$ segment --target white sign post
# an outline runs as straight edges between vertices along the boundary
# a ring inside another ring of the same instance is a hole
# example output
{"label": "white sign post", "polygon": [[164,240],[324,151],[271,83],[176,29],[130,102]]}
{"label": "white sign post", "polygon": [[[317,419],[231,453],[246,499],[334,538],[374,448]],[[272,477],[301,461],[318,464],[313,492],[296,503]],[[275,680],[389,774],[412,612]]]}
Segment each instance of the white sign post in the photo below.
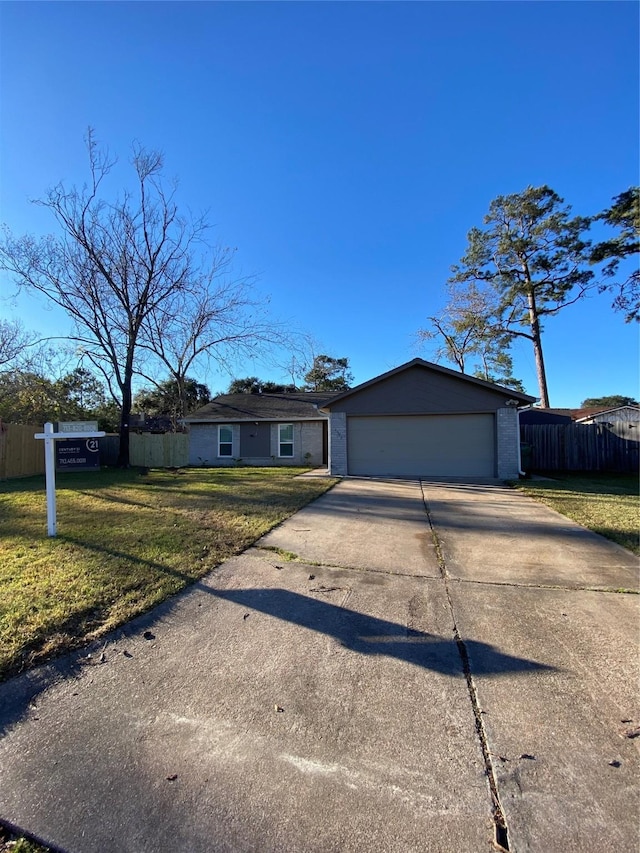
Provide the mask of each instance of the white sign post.
{"label": "white sign post", "polygon": [[44,424],[44,433],[34,434],[35,439],[44,439],[47,510],[48,537],[56,537],[56,501],[55,478],[55,439],[62,439],[97,438],[105,436],[105,432],[99,431],[55,432],[51,421]]}

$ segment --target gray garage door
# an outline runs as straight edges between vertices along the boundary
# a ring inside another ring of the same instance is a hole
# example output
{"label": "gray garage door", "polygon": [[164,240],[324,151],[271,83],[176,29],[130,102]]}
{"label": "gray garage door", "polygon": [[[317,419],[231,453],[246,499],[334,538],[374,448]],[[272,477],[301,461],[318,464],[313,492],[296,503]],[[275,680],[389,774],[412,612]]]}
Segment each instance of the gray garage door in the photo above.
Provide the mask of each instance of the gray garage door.
{"label": "gray garage door", "polygon": [[494,416],[490,414],[457,415],[348,417],[348,470],[351,475],[414,475],[495,477],[495,437]]}

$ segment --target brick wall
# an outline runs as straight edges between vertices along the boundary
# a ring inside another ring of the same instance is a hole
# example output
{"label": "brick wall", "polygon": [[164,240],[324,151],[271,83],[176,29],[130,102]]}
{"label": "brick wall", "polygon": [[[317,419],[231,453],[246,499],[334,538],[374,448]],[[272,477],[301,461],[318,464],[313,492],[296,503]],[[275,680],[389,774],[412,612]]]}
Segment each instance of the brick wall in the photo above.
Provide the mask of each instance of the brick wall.
{"label": "brick wall", "polygon": [[336,476],[346,476],[348,472],[347,445],[347,424],[345,412],[332,412],[329,424],[329,462],[331,475]]}
{"label": "brick wall", "polygon": [[497,477],[501,479],[517,479],[520,467],[519,448],[519,424],[517,406],[499,408],[496,413],[497,443]]}
{"label": "brick wall", "polygon": [[[320,466],[322,462],[322,423],[318,421],[294,422],[294,457],[279,457],[279,439],[278,422],[270,424],[270,455],[266,457],[242,458],[241,463],[260,467],[275,466]],[[192,424],[189,437],[189,464],[193,466],[233,466],[240,457],[240,424],[230,424],[233,435],[233,448],[231,457],[218,457],[218,428],[216,424]],[[306,458],[307,453],[311,454],[310,458]]]}

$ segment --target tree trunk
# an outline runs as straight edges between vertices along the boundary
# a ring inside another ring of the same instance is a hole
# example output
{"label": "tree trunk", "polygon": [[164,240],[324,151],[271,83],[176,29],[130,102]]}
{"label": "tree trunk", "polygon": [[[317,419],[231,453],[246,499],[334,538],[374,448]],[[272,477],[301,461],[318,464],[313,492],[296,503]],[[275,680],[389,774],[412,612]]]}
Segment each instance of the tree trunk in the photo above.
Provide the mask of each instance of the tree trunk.
{"label": "tree trunk", "polygon": [[177,377],[177,381],[179,402],[178,409],[174,418],[174,431],[177,431],[178,420],[185,417],[187,408],[186,401],[185,378],[182,374]]}
{"label": "tree trunk", "polygon": [[130,464],[130,448],[129,431],[130,417],[132,405],[132,398],[131,383],[130,380],[122,390],[122,406],[120,422],[120,433],[119,452],[117,462],[117,467],[122,468],[129,468]]}
{"label": "tree trunk", "polygon": [[541,334],[539,318],[537,310],[534,291],[530,289],[527,295],[528,308],[534,351],[538,384],[540,395],[540,405],[543,407],[549,407],[549,400],[545,367],[541,339]]}

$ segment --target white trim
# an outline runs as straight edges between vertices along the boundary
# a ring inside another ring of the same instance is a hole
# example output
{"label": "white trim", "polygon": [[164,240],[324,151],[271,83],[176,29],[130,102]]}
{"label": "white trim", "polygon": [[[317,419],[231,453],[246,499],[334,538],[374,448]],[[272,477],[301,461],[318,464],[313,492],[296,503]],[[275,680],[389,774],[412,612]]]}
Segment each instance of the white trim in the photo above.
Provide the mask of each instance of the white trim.
{"label": "white trim", "polygon": [[[295,432],[293,428],[293,422],[280,422],[277,424],[278,430],[277,441],[278,439],[278,458],[291,459],[295,457]],[[291,427],[291,441],[287,440],[283,441],[281,438],[281,431],[283,427]],[[291,444],[291,454],[282,454],[281,450],[282,444]]]}
{"label": "white trim", "polygon": [[[233,458],[233,430],[232,425],[223,424],[219,424],[217,431],[217,438],[216,457],[220,459],[228,459]],[[228,429],[231,434],[231,441],[221,441],[221,429]],[[220,449],[221,444],[230,445],[232,451],[228,454],[221,454]]]}

